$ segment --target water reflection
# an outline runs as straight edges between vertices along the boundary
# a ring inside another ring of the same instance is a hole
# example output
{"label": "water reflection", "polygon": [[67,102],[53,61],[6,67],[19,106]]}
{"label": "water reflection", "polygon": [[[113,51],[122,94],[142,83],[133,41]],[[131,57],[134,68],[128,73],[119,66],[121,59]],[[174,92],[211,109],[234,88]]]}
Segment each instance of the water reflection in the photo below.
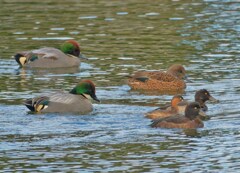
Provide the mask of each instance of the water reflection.
{"label": "water reflection", "polygon": [[195,129],[184,129],[183,132],[187,135],[185,136],[192,137],[201,137],[201,133],[200,133]]}
{"label": "water reflection", "polygon": [[[211,0],[199,1],[168,1],[164,0],[148,2],[142,0],[120,1],[90,0],[85,2],[72,1],[73,5],[69,6],[70,1],[46,1],[32,2],[12,0],[1,2],[0,49],[0,96],[1,100],[0,109],[1,121],[0,125],[1,145],[0,156],[1,170],[6,171],[51,172],[55,171],[60,172],[74,171],[99,172],[103,170],[109,172],[182,172],[235,172],[239,170],[239,156],[236,152],[239,148],[239,71],[239,27],[237,22],[239,18],[239,3],[231,0],[225,1]],[[187,84],[186,92],[182,93],[184,98],[191,100],[198,89],[206,88],[211,91],[213,95],[220,99],[220,104],[209,104],[209,109],[207,113],[211,119],[204,122],[205,128],[196,130],[168,129],[153,129],[149,127],[150,120],[144,118],[143,114],[171,100],[172,96],[164,93],[144,93],[136,91],[131,91],[127,85],[125,76],[139,70],[165,69],[175,63],[183,64],[193,82]],[[89,78],[97,84],[97,94],[103,103],[94,105],[94,111],[88,116],[45,114],[41,115],[27,114],[27,110],[22,104],[22,100],[37,94],[60,89],[68,91],[82,78]],[[78,40],[89,61],[82,63],[80,69],[58,72],[26,70],[19,69],[15,61],[9,58],[16,52],[45,46],[58,47],[65,40],[70,38]]]}
{"label": "water reflection", "polygon": [[49,76],[59,74],[62,76],[68,76],[72,74],[79,73],[80,71],[79,67],[74,67],[72,68],[63,68],[47,69],[38,69],[24,68],[20,68],[16,70],[16,75],[21,75],[19,76],[23,77],[27,75],[31,75],[42,76],[46,75]]}
{"label": "water reflection", "polygon": [[[184,90],[174,91],[164,91],[152,90],[146,91],[148,90],[137,90],[138,93],[140,94],[149,95],[173,95],[171,96],[175,95],[179,95],[178,94],[182,95],[186,92]],[[136,91],[136,90],[132,90],[131,88],[130,92],[134,92],[132,91],[136,92]]]}

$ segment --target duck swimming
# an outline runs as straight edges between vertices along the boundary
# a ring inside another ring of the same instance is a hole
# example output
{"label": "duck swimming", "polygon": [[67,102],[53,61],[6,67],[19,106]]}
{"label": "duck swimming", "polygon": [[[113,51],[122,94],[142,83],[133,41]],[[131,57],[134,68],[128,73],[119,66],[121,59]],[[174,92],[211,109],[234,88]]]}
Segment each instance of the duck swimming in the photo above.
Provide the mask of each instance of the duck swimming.
{"label": "duck swimming", "polygon": [[89,80],[83,80],[77,84],[69,93],[60,92],[51,94],[48,94],[37,97],[31,99],[27,99],[24,103],[24,104],[30,111],[39,113],[58,112],[72,112],[84,114],[91,112],[93,109],[92,103],[91,103],[90,99],[96,100],[96,101],[100,102],[95,93],[95,86],[93,82]]}
{"label": "duck swimming", "polygon": [[128,83],[128,84],[132,89],[149,90],[169,91],[180,91],[185,89],[186,85],[183,79],[187,78],[186,77],[186,72],[185,68],[181,65],[177,64],[173,64],[175,65],[170,66],[166,72],[160,71],[140,71],[135,73],[131,76],[129,76]]}
{"label": "duck swimming", "polygon": [[[206,104],[207,101],[212,101],[210,102],[216,103],[220,101],[218,100],[211,95],[208,90],[204,89],[199,89],[201,90],[197,90],[194,97],[195,97],[195,102],[198,102],[200,106],[202,111],[207,111],[208,109],[207,105]],[[187,100],[185,100],[179,103],[178,104],[178,109],[180,114],[184,115],[184,114],[186,107],[189,103]]]}
{"label": "duck swimming", "polygon": [[179,115],[179,114],[172,116],[164,118],[156,119],[153,120],[151,125],[149,126],[156,128],[180,128],[191,129],[200,128],[204,127],[204,126],[203,122],[199,119],[199,115],[204,116],[205,116],[205,114],[202,110],[201,112],[201,108],[198,102],[193,102],[188,104],[185,111],[185,115]]}
{"label": "duck swimming", "polygon": [[168,117],[173,115],[178,114],[178,102],[179,104],[182,100],[183,102],[183,97],[179,95],[177,95],[173,97],[171,101],[171,105],[170,107],[166,107],[165,109],[158,108],[145,114],[145,116],[146,118],[155,119],[159,118]]}
{"label": "duck swimming", "polygon": [[79,67],[80,63],[80,59],[78,58],[86,58],[81,54],[80,50],[80,46],[79,43],[74,40],[68,40],[62,45],[60,49],[58,49],[50,47],[46,47],[38,49],[27,51],[20,52],[16,54],[15,55],[14,57],[17,62],[21,67],[42,68],[62,68],[75,67]]}

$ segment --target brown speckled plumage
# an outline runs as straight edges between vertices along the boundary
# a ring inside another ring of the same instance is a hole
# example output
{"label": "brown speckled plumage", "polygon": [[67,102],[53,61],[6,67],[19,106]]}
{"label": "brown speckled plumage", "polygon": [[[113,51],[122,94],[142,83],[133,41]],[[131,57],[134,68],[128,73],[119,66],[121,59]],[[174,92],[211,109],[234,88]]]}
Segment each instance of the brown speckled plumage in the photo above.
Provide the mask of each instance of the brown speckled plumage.
{"label": "brown speckled plumage", "polygon": [[137,72],[129,78],[128,83],[128,84],[132,89],[149,90],[171,91],[180,91],[186,88],[186,85],[183,79],[185,75],[185,70],[183,66],[179,65],[172,65],[167,72],[159,71],[150,71],[152,72],[147,71],[143,71]]}

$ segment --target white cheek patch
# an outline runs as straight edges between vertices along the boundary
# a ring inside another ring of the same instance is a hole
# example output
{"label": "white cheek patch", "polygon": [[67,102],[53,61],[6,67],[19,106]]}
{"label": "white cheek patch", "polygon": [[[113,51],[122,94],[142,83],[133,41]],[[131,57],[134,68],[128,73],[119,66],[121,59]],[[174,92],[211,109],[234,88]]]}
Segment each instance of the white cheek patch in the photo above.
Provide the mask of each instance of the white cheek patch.
{"label": "white cheek patch", "polygon": [[75,56],[70,54],[66,54],[70,57],[73,58],[79,58]]}
{"label": "white cheek patch", "polygon": [[91,100],[93,98],[91,96],[87,94],[83,94],[87,99]]}

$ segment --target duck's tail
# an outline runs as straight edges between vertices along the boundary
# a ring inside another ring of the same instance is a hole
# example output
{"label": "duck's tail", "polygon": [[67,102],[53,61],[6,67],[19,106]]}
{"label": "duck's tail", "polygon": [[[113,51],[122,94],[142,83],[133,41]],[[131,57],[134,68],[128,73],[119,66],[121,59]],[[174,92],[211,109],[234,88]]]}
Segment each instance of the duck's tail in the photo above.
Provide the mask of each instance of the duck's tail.
{"label": "duck's tail", "polygon": [[26,65],[27,61],[27,57],[25,56],[21,53],[18,53],[14,55],[13,58],[15,58],[16,62],[21,66],[24,66],[25,63]]}
{"label": "duck's tail", "polygon": [[30,99],[28,99],[24,101],[24,105],[31,111],[34,112],[39,112],[44,109],[48,107],[49,102],[49,98],[45,96],[41,97],[38,97]]}
{"label": "duck's tail", "polygon": [[20,52],[22,53],[18,53],[13,56],[14,59],[15,57],[16,62],[22,67],[30,61],[36,61],[34,60],[38,59],[38,55],[35,54],[31,52]]}

